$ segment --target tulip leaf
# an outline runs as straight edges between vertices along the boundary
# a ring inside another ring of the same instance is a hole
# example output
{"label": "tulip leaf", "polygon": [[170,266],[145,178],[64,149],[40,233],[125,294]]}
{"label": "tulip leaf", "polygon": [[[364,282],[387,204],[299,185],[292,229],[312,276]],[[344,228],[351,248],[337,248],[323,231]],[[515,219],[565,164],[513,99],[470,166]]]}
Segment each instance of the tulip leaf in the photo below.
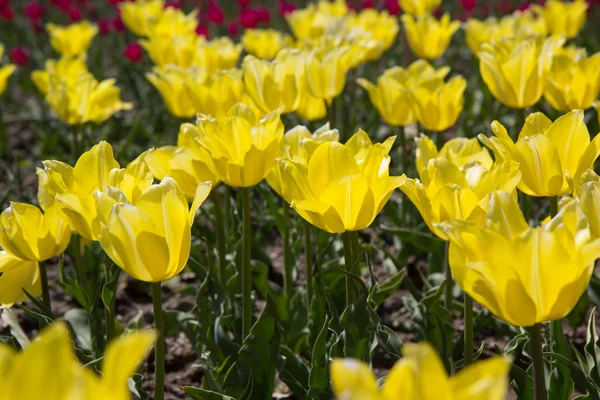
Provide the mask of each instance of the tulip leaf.
{"label": "tulip leaf", "polygon": [[328,400],[332,398],[330,391],[329,376],[328,370],[329,358],[327,351],[327,338],[329,323],[329,319],[326,318],[313,347],[311,361],[311,365],[309,379],[309,385],[308,398],[316,400]]}
{"label": "tulip leaf", "polygon": [[370,300],[374,302],[376,307],[378,307],[390,296],[396,292],[402,283],[406,274],[406,269],[403,268],[396,274],[386,280],[382,283],[377,283],[373,286],[371,291]]}
{"label": "tulip leaf", "polygon": [[309,383],[310,371],[308,363],[284,344],[279,348],[280,352],[278,365],[279,377],[290,389],[296,398],[300,400],[304,400],[308,398]]}
{"label": "tulip leaf", "polygon": [[[551,371],[550,378],[550,383],[548,392],[550,400],[560,400],[571,397],[573,391],[573,383],[570,378],[570,372],[567,366],[555,362],[555,368]],[[551,342],[550,347],[553,352],[563,355],[566,359],[571,359],[571,349],[564,335],[562,325],[562,320],[551,321]]]}
{"label": "tulip leaf", "polygon": [[384,325],[380,325],[378,329],[379,336],[387,352],[394,361],[397,361],[401,356],[401,351],[403,343],[400,337],[393,330],[388,327]]}
{"label": "tulip leaf", "polygon": [[233,397],[229,396],[223,394],[208,390],[187,386],[182,387],[182,389],[185,393],[194,399],[199,400],[237,400]]}
{"label": "tulip leaf", "polygon": [[16,339],[22,350],[29,346],[30,342],[29,338],[27,336],[21,327],[14,313],[11,309],[5,309],[2,314],[2,320],[9,326],[11,335]]}
{"label": "tulip leaf", "polygon": [[65,321],[67,321],[73,330],[74,336],[78,343],[80,348],[87,351],[92,351],[92,340],[91,336],[89,316],[88,312],[82,309],[73,309],[66,312],[63,317]]}

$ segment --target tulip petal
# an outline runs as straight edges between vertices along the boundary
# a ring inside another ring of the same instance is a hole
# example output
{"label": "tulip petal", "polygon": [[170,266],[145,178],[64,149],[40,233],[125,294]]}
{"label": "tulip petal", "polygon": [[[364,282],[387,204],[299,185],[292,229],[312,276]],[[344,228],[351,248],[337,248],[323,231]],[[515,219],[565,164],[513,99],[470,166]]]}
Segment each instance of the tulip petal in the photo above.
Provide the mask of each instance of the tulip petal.
{"label": "tulip petal", "polygon": [[506,398],[508,387],[508,374],[510,370],[511,363],[508,358],[502,356],[498,356],[486,360],[480,361],[460,371],[452,380],[453,392],[457,399],[466,400],[476,400],[481,399],[498,400],[502,400]]}
{"label": "tulip petal", "polygon": [[[416,376],[414,381],[416,385],[415,389],[415,393],[419,393],[422,398],[427,399],[446,399],[451,389],[450,380],[442,363],[437,353],[429,343],[414,344],[410,343],[403,346],[402,351],[405,360],[411,363],[414,367],[414,372]],[[435,381],[435,385],[430,383]]]}
{"label": "tulip petal", "polygon": [[377,383],[373,374],[367,365],[359,361],[351,359],[339,359],[332,362],[330,367],[332,384],[336,393],[338,398],[361,399],[375,399],[379,397],[379,391]]}

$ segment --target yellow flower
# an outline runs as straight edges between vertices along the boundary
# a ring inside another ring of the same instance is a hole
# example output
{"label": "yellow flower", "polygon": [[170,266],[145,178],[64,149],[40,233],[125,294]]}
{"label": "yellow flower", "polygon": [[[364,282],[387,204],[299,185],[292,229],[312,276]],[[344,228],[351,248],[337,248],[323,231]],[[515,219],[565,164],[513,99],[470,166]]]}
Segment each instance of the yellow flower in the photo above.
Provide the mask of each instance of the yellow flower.
{"label": "yellow flower", "polygon": [[383,42],[377,39],[373,39],[371,34],[368,32],[359,28],[355,28],[342,37],[336,37],[332,42],[333,48],[336,48],[342,45],[348,46],[348,53],[346,57],[347,63],[347,67],[351,69],[355,68],[364,63],[377,60],[381,57],[384,51]]}
{"label": "yellow flower", "polygon": [[167,7],[164,11],[160,13],[156,19],[151,19],[146,36],[150,37],[155,36],[160,36],[181,37],[195,35],[195,30],[198,22],[196,12],[194,11],[187,15],[180,9],[171,7]]}
{"label": "yellow flower", "polygon": [[45,329],[21,352],[17,353],[8,345],[0,344],[0,388],[0,400],[27,399],[67,400],[73,399],[99,400],[104,399],[125,400],[131,397],[128,387],[128,379],[137,369],[149,351],[154,340],[154,332],[142,331],[129,334],[110,343],[103,359],[102,378],[90,369],[86,369],[78,363],[73,348],[73,341],[70,337],[70,330],[65,322],[58,322]]}
{"label": "yellow flower", "polygon": [[[14,304],[26,301],[28,298],[23,289],[33,296],[41,296],[42,292],[39,270],[39,264],[35,261],[28,261],[15,257],[4,251],[0,251],[0,308],[9,308]],[[0,361],[2,359],[0,354]]]}
{"label": "yellow flower", "polygon": [[396,137],[389,138],[383,143],[372,144],[366,132],[359,130],[345,145],[335,141],[325,141],[320,144],[310,141],[306,143],[311,146],[318,145],[309,155],[308,160],[283,159],[282,180],[291,187],[292,199],[290,205],[306,220],[319,228],[332,233],[339,233],[347,231],[355,231],[367,228],[384,206],[394,190],[400,185],[401,177],[389,177],[389,152]]}
{"label": "yellow flower", "polygon": [[240,103],[233,106],[229,112],[227,119],[220,121],[205,115],[200,115],[197,121],[199,135],[194,139],[210,153],[214,161],[218,177],[229,186],[240,187],[249,187],[257,184],[264,179],[275,163],[275,159],[282,140],[284,128],[280,118],[280,110],[268,114],[260,120],[248,105]]}
{"label": "yellow flower", "polygon": [[96,191],[94,195],[100,217],[101,232],[98,237],[100,244],[109,257],[121,268],[136,279],[148,282],[158,282],[168,280],[181,272],[188,261],[191,244],[191,229],[196,211],[210,193],[211,183],[206,182],[197,186],[192,206],[188,208],[188,202],[184,194],[173,178],[167,177],[159,184],[151,185],[131,204],[119,190],[110,188],[105,192]]}
{"label": "yellow flower", "polygon": [[357,81],[359,85],[367,90],[371,102],[377,109],[382,118],[389,124],[395,126],[405,126],[414,122],[416,117],[412,109],[412,103],[411,98],[408,92],[409,88],[416,87],[424,80],[435,77],[443,80],[450,70],[447,66],[436,71],[429,63],[424,60],[417,60],[410,65],[407,69],[400,67],[393,67],[385,71],[377,80],[377,86],[362,78]]}
{"label": "yellow flower", "polygon": [[279,53],[274,61],[260,60],[250,55],[245,57],[242,67],[246,92],[260,110],[265,114],[281,108],[283,113],[293,112],[298,108],[303,92],[302,78],[304,74],[303,68],[304,62],[302,55],[296,50],[284,50]]}
{"label": "yellow flower", "polygon": [[465,368],[452,377],[448,375],[435,349],[428,343],[423,342],[416,344],[405,344],[402,349],[403,358],[394,365],[380,389],[376,378],[368,365],[353,359],[335,359],[330,366],[333,387],[338,400],[396,400],[403,399],[436,400],[449,399],[472,400],[478,399],[501,400],[505,399],[508,389],[511,361],[507,357],[499,356],[479,362]]}
{"label": "yellow flower", "polygon": [[190,97],[189,89],[186,89],[187,85],[193,85],[196,81],[204,79],[201,71],[195,68],[184,70],[175,65],[169,65],[163,68],[159,67],[154,67],[152,72],[146,74],[146,77],[155,88],[160,92],[168,112],[174,116],[180,118],[188,118],[194,116],[197,110]]}
{"label": "yellow flower", "polygon": [[44,215],[38,207],[28,204],[11,202],[9,207],[0,214],[0,246],[13,256],[30,261],[44,261],[60,254],[65,250],[69,243],[71,232],[69,225],[65,222],[58,206],[54,205],[45,210]]}
{"label": "yellow flower", "polygon": [[[339,132],[335,129],[330,129],[329,122],[311,134],[305,126],[297,126],[286,132],[280,149],[277,158],[288,159],[306,165],[311,155],[319,144],[326,142],[337,142],[339,139]],[[271,170],[266,178],[267,182],[275,192],[289,203],[292,201],[292,188],[286,178],[282,165],[278,163]]]}
{"label": "yellow flower", "polygon": [[582,208],[588,219],[590,229],[591,233],[594,238],[600,238],[600,177],[591,169],[582,174],[582,185],[578,189],[576,194]]}
{"label": "yellow flower", "polygon": [[529,115],[516,143],[512,141],[505,127],[497,121],[492,122],[492,127],[495,137],[489,138],[480,133],[479,139],[493,151],[497,160],[513,160],[519,163],[519,168],[523,175],[518,189],[531,196],[558,196],[572,193],[575,187],[580,186],[581,176],[587,169],[592,168],[595,161],[600,154],[600,137],[596,136],[591,143],[589,132],[584,122],[584,114],[582,110],[575,110],[562,116],[553,122],[540,112]]}
{"label": "yellow flower", "polygon": [[114,158],[112,148],[107,142],[102,141],[81,156],[74,167],[58,161],[44,161],[44,170],[38,170],[39,187],[38,199],[42,208],[46,210],[54,204],[58,203],[74,231],[85,238],[91,240],[96,240],[99,232],[99,222],[98,213],[93,195],[95,191],[106,191],[109,186],[120,189],[126,196],[129,201],[135,201],[147,187],[153,183],[153,177],[145,162],[145,153],[132,162],[123,170],[119,169],[119,165]]}
{"label": "yellow flower", "polygon": [[600,92],[600,52],[588,58],[585,49],[581,49],[574,47],[570,47],[565,49],[560,49],[554,54],[552,66],[544,92],[544,97],[553,108],[562,112],[568,112],[574,109],[587,109],[591,107]]}
{"label": "yellow flower", "polygon": [[46,23],[46,30],[50,37],[50,44],[58,53],[64,56],[77,56],[86,53],[90,45],[92,40],[98,32],[98,28],[93,24],[86,20],[66,26],[61,26],[51,23]]}
{"label": "yellow flower", "polygon": [[467,84],[465,79],[461,75],[456,75],[450,79],[446,84],[442,78],[437,77],[433,77],[408,90],[412,101],[413,110],[418,121],[424,128],[433,131],[441,132],[449,128],[455,124],[463,108],[464,102],[464,94]]}
{"label": "yellow flower", "polygon": [[51,80],[54,82],[67,82],[66,86],[76,85],[82,74],[84,76],[89,73],[86,63],[86,55],[82,54],[75,57],[67,56],[63,56],[58,60],[50,59],[45,62],[45,69],[33,71],[31,77],[34,84],[43,95],[47,95],[51,87]]}
{"label": "yellow flower", "polygon": [[281,49],[288,47],[292,45],[292,38],[288,35],[273,29],[247,29],[242,37],[241,42],[245,50],[250,54],[255,56],[260,59],[273,59]]}
{"label": "yellow flower", "polygon": [[599,125],[600,123],[600,101],[597,101],[591,106],[595,108],[598,117]]}
{"label": "yellow flower", "polygon": [[435,11],[441,4],[441,0],[399,0],[400,8],[405,12],[412,15],[419,16]]}
{"label": "yellow flower", "polygon": [[226,117],[229,110],[233,105],[239,102],[248,103],[242,78],[242,71],[238,69],[216,71],[206,77],[199,74],[190,74],[185,78],[183,83],[187,92],[187,96],[191,102],[194,110],[199,113],[213,116],[217,119],[222,119]]}
{"label": "yellow flower", "polygon": [[430,14],[425,14],[416,18],[411,15],[406,14],[401,17],[406,31],[407,39],[409,45],[412,51],[417,57],[431,60],[442,56],[449,44],[454,34],[460,27],[460,22],[456,21],[450,21],[450,16],[446,13],[439,21]]}
{"label": "yellow flower", "polygon": [[319,12],[329,16],[336,17],[342,17],[348,14],[348,8],[345,0],[319,0],[317,4],[317,8]]}
{"label": "yellow flower", "polygon": [[306,8],[300,8],[286,15],[286,19],[295,37],[300,40],[305,39],[313,39],[322,35],[326,25],[329,21],[325,20],[330,16],[322,16],[313,4],[309,4]]}
{"label": "yellow flower", "polygon": [[587,0],[575,0],[571,2],[564,2],[561,0],[548,0],[543,7],[538,5],[533,5],[534,9],[540,13],[545,21],[548,29],[549,34],[555,34],[564,35],[568,39],[576,37],[585,23],[588,5]]}
{"label": "yellow flower", "polygon": [[525,39],[512,37],[481,45],[482,49],[478,54],[480,61],[480,72],[484,81],[496,99],[505,105],[512,108],[524,108],[534,105],[540,98],[544,90],[547,78],[551,69],[553,53],[564,44],[564,38],[549,38],[537,37]]}
{"label": "yellow flower", "polygon": [[137,0],[133,2],[122,2],[119,4],[120,14],[124,24],[126,25],[128,29],[138,36],[149,36],[151,31],[151,26],[157,21],[164,11],[164,0]]}
{"label": "yellow flower", "polygon": [[543,226],[530,228],[522,214],[514,196],[500,191],[491,195],[489,208],[483,225],[460,222],[450,222],[443,225],[450,239],[449,261],[454,279],[464,291],[502,320],[517,326],[527,326],[563,318],[571,311],[588,285],[596,259],[600,256],[600,239],[592,237],[587,219],[577,201],[568,202],[553,219]]}
{"label": "yellow flower", "polygon": [[[2,95],[6,89],[8,79],[12,74],[15,71],[16,67],[14,64],[8,64],[1,67],[0,68],[0,95]],[[4,45],[0,44],[0,60],[1,60],[4,53]]]}
{"label": "yellow flower", "polygon": [[312,95],[329,103],[342,92],[346,82],[346,75],[350,67],[348,57],[349,48],[345,45],[328,51],[323,49],[316,49],[308,54],[305,63],[305,72],[309,89]]}
{"label": "yellow flower", "polygon": [[321,99],[314,96],[307,90],[301,98],[296,113],[299,117],[311,121],[320,120],[324,118],[327,114],[327,109],[325,101]]}
{"label": "yellow flower", "polygon": [[399,27],[397,19],[386,11],[379,12],[374,9],[367,8],[356,14],[351,14],[348,16],[347,23],[350,28],[356,27],[368,32],[371,38],[382,43],[384,51],[389,49],[395,41],[399,31]]}

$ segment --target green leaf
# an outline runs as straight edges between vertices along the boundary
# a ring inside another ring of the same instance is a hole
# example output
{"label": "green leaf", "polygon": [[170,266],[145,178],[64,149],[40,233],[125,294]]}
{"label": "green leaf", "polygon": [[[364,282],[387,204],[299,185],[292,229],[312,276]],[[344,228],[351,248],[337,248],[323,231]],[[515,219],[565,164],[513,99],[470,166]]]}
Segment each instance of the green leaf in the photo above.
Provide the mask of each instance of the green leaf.
{"label": "green leaf", "polygon": [[200,388],[198,388],[187,386],[182,387],[183,391],[194,399],[199,400],[236,400],[235,398],[226,395],[211,391]]}
{"label": "green leaf", "polygon": [[596,330],[596,308],[594,307],[592,311],[588,322],[586,342],[584,349],[588,366],[589,376],[597,385],[600,385],[600,348],[598,344],[599,339]]}
{"label": "green leaf", "polygon": [[305,360],[283,344],[280,348],[279,364],[277,368],[279,372],[279,378],[287,385],[298,400],[306,400],[308,397],[310,370],[308,365]]}
{"label": "green leaf", "polygon": [[311,359],[311,366],[309,378],[309,389],[308,396],[310,399],[321,400],[328,400],[332,398],[330,391],[328,364],[329,362],[329,357],[327,353],[327,337],[329,322],[330,321],[326,318],[313,347]]}
{"label": "green leaf", "polygon": [[82,309],[73,309],[66,312],[63,317],[65,321],[69,323],[80,348],[86,351],[92,351],[92,340],[90,331],[89,316],[88,312]]}
{"label": "green leaf", "polygon": [[[550,376],[550,383],[548,393],[550,400],[562,400],[570,397],[574,391],[573,383],[570,378],[570,368],[555,361]],[[569,360],[572,358],[571,349],[564,335],[562,325],[562,319],[551,322],[551,342],[550,347],[553,352],[560,354]]]}
{"label": "green leaf", "polygon": [[402,283],[404,278],[406,274],[406,269],[403,269],[396,274],[386,280],[380,284],[378,283],[373,286],[371,290],[370,300],[374,302],[376,307],[378,307],[390,296],[396,292]]}
{"label": "green leaf", "polygon": [[379,325],[379,336],[387,352],[394,361],[400,360],[401,355],[401,351],[403,343],[399,336],[390,328],[384,325]]}
{"label": "green leaf", "polygon": [[11,309],[5,309],[2,314],[2,320],[9,326],[11,334],[17,341],[22,349],[24,349],[28,347],[30,343],[30,340],[22,329],[14,313]]}
{"label": "green leaf", "polygon": [[383,230],[397,236],[401,241],[409,243],[416,248],[425,252],[430,253],[440,258],[444,258],[445,246],[445,242],[438,238],[430,234],[415,231],[411,229],[389,227],[387,226],[382,226]]}

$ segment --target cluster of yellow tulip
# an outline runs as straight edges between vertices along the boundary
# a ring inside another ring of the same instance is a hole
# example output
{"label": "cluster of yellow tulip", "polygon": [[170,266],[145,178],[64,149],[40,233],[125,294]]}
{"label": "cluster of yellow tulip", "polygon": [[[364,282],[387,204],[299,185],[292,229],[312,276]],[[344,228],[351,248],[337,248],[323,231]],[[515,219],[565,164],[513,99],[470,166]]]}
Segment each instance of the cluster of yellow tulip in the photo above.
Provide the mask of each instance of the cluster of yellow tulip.
{"label": "cluster of yellow tulip", "polygon": [[[0,67],[0,96],[6,90],[8,78],[12,75],[16,68],[15,64],[7,64]],[[0,62],[4,54],[4,45],[0,44]]]}

